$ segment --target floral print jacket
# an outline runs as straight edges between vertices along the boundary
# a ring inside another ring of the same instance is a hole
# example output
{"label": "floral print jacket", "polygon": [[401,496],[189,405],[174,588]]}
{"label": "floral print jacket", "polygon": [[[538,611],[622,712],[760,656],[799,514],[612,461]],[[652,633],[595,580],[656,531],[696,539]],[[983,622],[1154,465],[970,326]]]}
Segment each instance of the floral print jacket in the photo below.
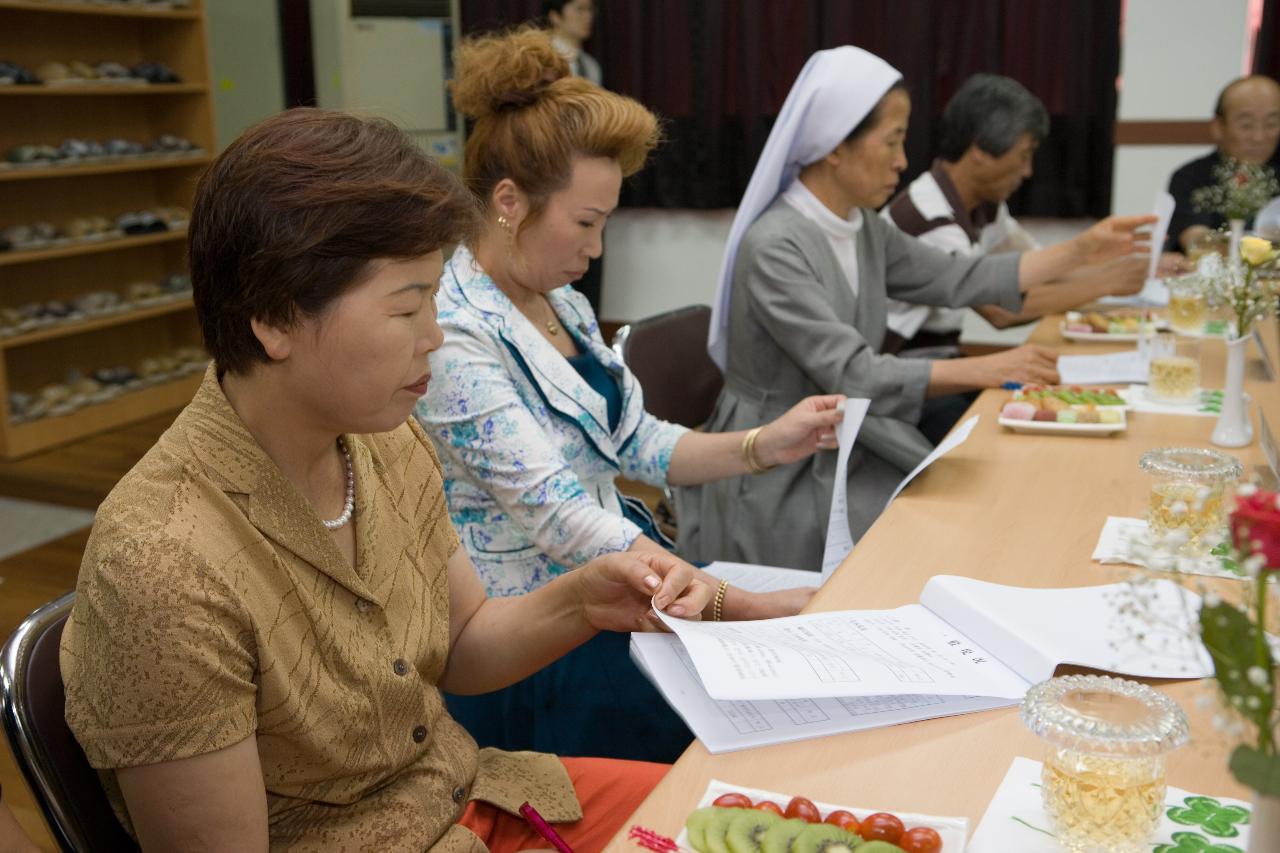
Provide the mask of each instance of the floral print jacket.
{"label": "floral print jacket", "polygon": [[605,401],[510,302],[464,246],[459,248],[444,268],[438,300],[439,320],[445,335],[444,345],[431,356],[432,378],[427,395],[419,402],[414,415],[437,444],[446,477],[445,490],[451,517],[490,595],[505,596],[525,593],[601,554],[628,549],[641,529],[624,516],[623,500],[613,481],[618,476],[664,486],[674,446],[687,429],[646,414],[638,381],[603,340],[589,302],[568,285],[547,296],[566,332],[620,381],[624,407],[617,428],[610,432]]}

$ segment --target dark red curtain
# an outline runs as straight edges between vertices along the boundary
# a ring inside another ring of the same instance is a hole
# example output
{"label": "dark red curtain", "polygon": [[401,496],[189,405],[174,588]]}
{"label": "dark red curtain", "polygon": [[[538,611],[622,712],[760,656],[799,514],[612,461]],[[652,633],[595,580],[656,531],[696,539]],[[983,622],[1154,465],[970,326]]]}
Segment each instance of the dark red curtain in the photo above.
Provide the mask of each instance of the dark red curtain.
{"label": "dark red curtain", "polygon": [[1274,79],[1280,79],[1280,0],[1264,0],[1263,13],[1260,27],[1256,37],[1252,73],[1266,75]]}
{"label": "dark red curtain", "polygon": [[[595,34],[586,48],[603,64],[605,86],[639,99],[665,118],[667,141],[646,169],[627,183],[625,204],[699,209],[736,206],[778,111],[799,69],[814,50],[845,44],[861,45],[900,68],[912,92],[913,110],[908,142],[909,178],[929,167],[941,110],[958,85],[975,71],[1001,73],[1019,80],[1044,101],[1051,115],[1051,135],[1036,156],[1035,175],[1009,203],[1017,214],[1105,216],[1110,206],[1113,132],[1119,53],[1120,0],[819,0],[779,3],[775,0],[599,0]],[[461,0],[464,33],[506,26],[533,18],[541,8],[538,0]]]}

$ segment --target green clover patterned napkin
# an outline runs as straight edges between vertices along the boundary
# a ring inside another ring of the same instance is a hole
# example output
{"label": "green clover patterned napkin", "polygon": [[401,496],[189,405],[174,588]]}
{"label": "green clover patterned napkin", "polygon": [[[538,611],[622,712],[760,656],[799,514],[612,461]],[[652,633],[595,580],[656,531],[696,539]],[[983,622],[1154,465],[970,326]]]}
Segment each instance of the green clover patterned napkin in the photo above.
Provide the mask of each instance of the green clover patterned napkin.
{"label": "green clover patterned napkin", "polygon": [[[1062,853],[1063,849],[1054,838],[1041,803],[1040,784],[1042,763],[1018,756],[1014,760],[967,847],[968,853]],[[1151,853],[1244,853],[1248,844],[1250,804],[1235,799],[1200,795],[1170,786],[1167,791],[1165,809],[1152,842]]]}

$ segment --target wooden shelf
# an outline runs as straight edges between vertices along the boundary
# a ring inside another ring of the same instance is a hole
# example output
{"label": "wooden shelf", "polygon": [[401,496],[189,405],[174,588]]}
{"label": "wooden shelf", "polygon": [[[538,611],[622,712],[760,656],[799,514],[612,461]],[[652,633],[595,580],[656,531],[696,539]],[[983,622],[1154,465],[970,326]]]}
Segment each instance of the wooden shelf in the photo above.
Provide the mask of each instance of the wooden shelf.
{"label": "wooden shelf", "polygon": [[[128,67],[150,60],[171,67],[185,82],[166,84],[73,80],[33,85],[0,85],[0,153],[27,142],[83,138],[150,139],[167,132],[200,144],[202,151],[0,168],[0,223],[69,222],[82,215],[148,210],[168,204],[191,208],[197,176],[211,163],[215,139],[205,0],[192,0],[188,8],[160,8],[144,2],[113,4],[92,0],[0,0],[0,56],[33,70],[48,59],[111,58]],[[189,402],[201,377],[186,376],[61,415],[18,424],[8,421],[8,394],[64,381],[69,371],[91,365],[138,365],[147,357],[200,344],[199,328],[190,294],[176,294],[170,300],[130,304],[125,312],[62,321],[0,339],[0,457],[26,455],[179,408]],[[157,281],[183,267],[186,226],[153,233],[50,243],[37,247],[0,251],[0,306],[11,307],[57,300],[66,303],[103,289],[123,293],[130,282]]]}
{"label": "wooden shelf", "polygon": [[182,240],[186,237],[186,228],[181,228],[159,233],[105,240],[47,249],[0,252],[0,267],[99,253],[122,250],[137,247]]}
{"label": "wooden shelf", "polygon": [[10,349],[54,339],[80,334],[86,332],[132,323],[151,318],[184,311],[193,310],[194,306],[190,296],[182,299],[111,315],[89,318],[84,320],[59,323],[6,338],[0,336],[0,349]]}
{"label": "wooden shelf", "polygon": [[62,14],[72,14],[101,16],[177,20],[197,20],[200,16],[198,11],[190,8],[182,9],[151,9],[144,7],[71,2],[63,0],[47,0],[40,2],[33,0],[0,0],[0,9],[5,9]]}
{"label": "wooden shelf", "polygon": [[84,407],[64,416],[45,417],[19,424],[9,424],[4,434],[0,434],[4,441],[3,452],[9,458],[20,456],[120,426],[160,411],[179,408],[189,403],[203,378],[202,372],[136,391],[127,393],[107,402]]}
{"label": "wooden shelf", "polygon": [[0,96],[35,96],[39,97],[62,96],[114,96],[197,94],[206,94],[209,86],[201,83],[172,83],[166,84],[121,85],[6,85],[0,86]]}
{"label": "wooden shelf", "polygon": [[62,166],[31,168],[0,168],[0,182],[89,176],[109,174],[161,170],[208,165],[213,159],[207,154],[180,157],[170,157],[142,158],[74,166]]}

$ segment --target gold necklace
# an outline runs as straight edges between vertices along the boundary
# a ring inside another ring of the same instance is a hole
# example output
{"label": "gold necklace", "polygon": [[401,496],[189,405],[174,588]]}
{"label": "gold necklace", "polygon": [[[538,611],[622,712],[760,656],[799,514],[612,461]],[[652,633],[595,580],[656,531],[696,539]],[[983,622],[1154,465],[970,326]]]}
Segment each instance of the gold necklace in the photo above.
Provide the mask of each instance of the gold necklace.
{"label": "gold necklace", "polygon": [[555,321],[547,320],[545,325],[550,334],[554,335],[558,335],[560,331],[560,327]]}

